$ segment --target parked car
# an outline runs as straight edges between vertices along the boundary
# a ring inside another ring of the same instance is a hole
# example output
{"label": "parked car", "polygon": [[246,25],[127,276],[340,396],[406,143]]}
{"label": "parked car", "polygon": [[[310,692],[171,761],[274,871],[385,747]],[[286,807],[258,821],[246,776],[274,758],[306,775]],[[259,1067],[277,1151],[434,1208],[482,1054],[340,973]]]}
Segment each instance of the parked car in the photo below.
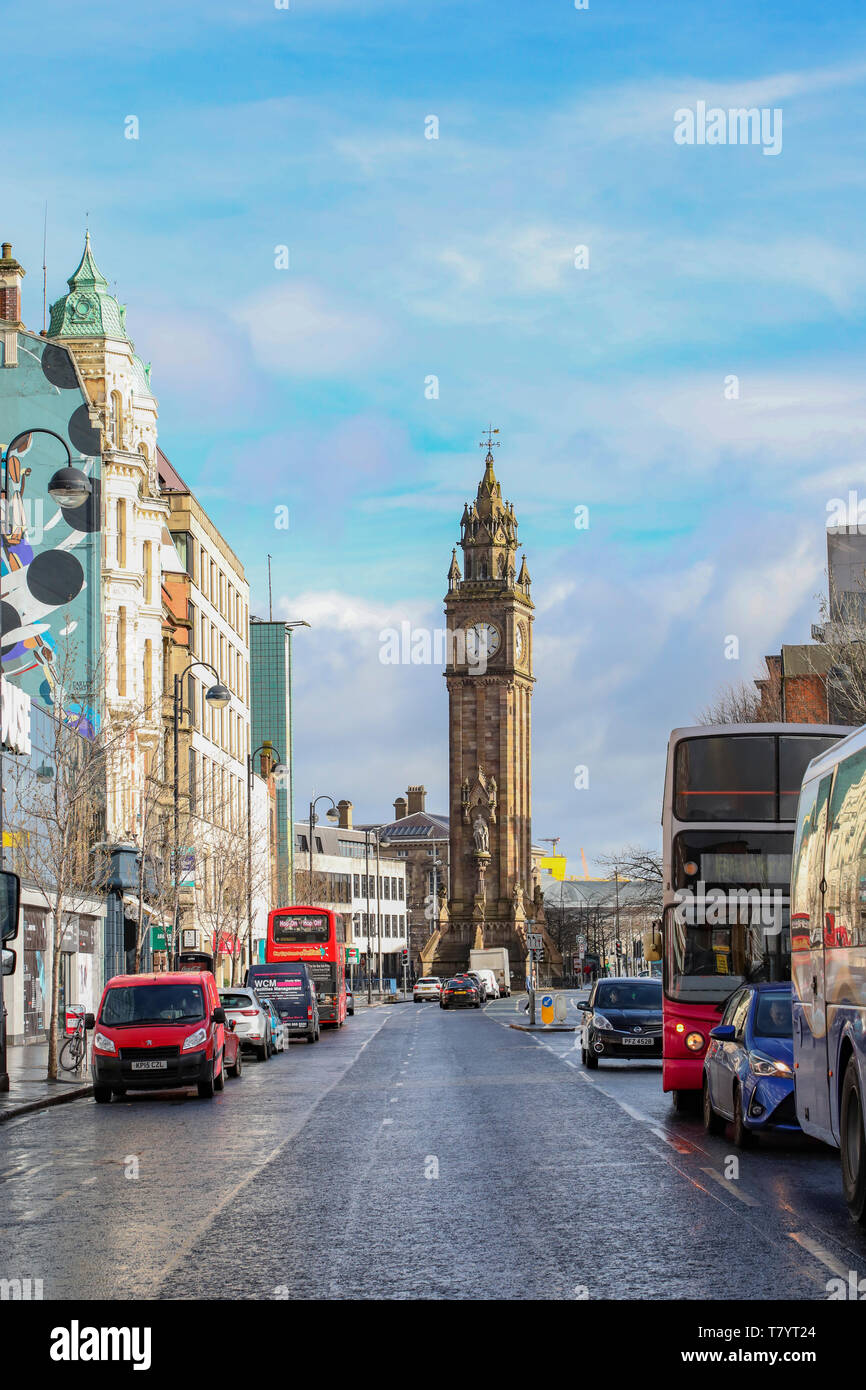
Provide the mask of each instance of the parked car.
{"label": "parked car", "polygon": [[346,997],[347,1003],[346,1008],[347,1016],[354,1016],[355,1009],[354,1006],[354,996],[352,988],[347,980],[346,985]]}
{"label": "parked car", "polygon": [[245,985],[255,990],[260,997],[271,999],[287,1030],[288,1040],[303,1034],[310,1043],[318,1042],[320,1037],[320,1020],[316,989],[306,963],[301,960],[253,966],[246,971]]}
{"label": "parked car", "polygon": [[476,983],[467,976],[463,975],[449,979],[441,992],[440,1005],[442,1009],[465,1007],[481,1008],[480,992]]}
{"label": "parked car", "polygon": [[577,1007],[584,1015],[581,1056],[584,1065],[589,1069],[597,1069],[600,1058],[661,1059],[663,1047],[662,1002],[662,984],[660,980],[631,977],[597,979],[587,1000],[578,1002]]}
{"label": "parked car", "polygon": [[234,1019],[226,1022],[225,1032],[224,1061],[227,1075],[237,1078],[242,1076],[242,1050],[239,1036],[236,1031],[236,1024]]}
{"label": "parked car", "polygon": [[722,1134],[728,1121],[733,1123],[733,1142],[740,1148],[747,1147],[762,1130],[798,1131],[794,1090],[792,1007],[792,986],[788,981],[741,986],[727,1001],[720,1023],[710,1031],[703,1073],[703,1111],[705,1127],[710,1134]]}
{"label": "parked car", "polygon": [[286,1045],[285,1028],[272,1000],[261,1000],[263,1006],[267,1009],[271,1024],[271,1053],[286,1051]]}
{"label": "parked car", "polygon": [[438,977],[428,976],[417,979],[413,988],[413,1002],[422,1002],[426,1000],[439,1001],[442,990],[442,982]]}
{"label": "parked car", "polygon": [[224,1007],[227,1020],[235,1020],[236,1032],[243,1048],[254,1052],[261,1062],[267,1061],[271,1054],[273,1045],[271,1015],[265,1002],[259,998],[253,989],[245,987],[231,987],[220,990],[220,998]]}
{"label": "parked car", "polygon": [[201,1098],[210,1098],[225,1085],[225,1014],[212,973],[204,971],[114,976],[107,982],[96,1015],[85,1015],[86,1027],[93,1030],[91,1067],[95,1102],[104,1103],[135,1089],[177,1089],[195,1085]]}

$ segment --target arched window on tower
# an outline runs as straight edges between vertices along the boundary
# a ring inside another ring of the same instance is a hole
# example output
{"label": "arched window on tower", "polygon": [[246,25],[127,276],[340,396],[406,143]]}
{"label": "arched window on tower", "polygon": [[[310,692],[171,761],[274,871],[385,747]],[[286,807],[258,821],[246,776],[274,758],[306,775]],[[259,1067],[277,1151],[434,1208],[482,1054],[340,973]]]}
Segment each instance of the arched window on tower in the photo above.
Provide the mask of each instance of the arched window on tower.
{"label": "arched window on tower", "polygon": [[472,570],[473,568],[473,561],[471,552],[466,554],[466,579],[468,580],[473,578]]}
{"label": "arched window on tower", "polygon": [[487,565],[486,561],[482,560],[480,563],[480,572],[479,577],[482,581],[488,579]]}

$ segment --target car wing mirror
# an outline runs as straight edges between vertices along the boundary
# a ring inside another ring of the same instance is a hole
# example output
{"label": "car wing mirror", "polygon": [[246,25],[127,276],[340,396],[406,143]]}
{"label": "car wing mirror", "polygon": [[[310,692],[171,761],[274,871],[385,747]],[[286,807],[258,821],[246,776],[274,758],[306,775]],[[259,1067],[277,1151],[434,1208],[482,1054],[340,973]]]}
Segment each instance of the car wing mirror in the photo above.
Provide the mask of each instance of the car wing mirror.
{"label": "car wing mirror", "polygon": [[2,948],[2,977],[14,975],[17,963],[17,955],[13,948]]}
{"label": "car wing mirror", "polygon": [[213,1010],[212,1017],[212,1022],[219,1024],[225,1024],[226,1020],[226,1016],[224,1008],[219,1006]]}
{"label": "car wing mirror", "polygon": [[89,1031],[95,1029],[95,1016],[91,1011],[84,1014],[84,1022],[85,1030]]}
{"label": "car wing mirror", "polygon": [[734,1039],[735,1035],[735,1028],[731,1025],[718,1025],[710,1030],[710,1037],[720,1041],[729,1041]]}

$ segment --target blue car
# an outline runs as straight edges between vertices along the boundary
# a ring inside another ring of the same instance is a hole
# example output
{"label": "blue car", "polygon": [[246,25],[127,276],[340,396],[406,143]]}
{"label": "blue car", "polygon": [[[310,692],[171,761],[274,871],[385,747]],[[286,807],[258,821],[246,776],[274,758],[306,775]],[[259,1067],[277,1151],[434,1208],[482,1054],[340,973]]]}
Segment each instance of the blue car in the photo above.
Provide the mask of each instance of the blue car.
{"label": "blue car", "polygon": [[794,1088],[791,983],[781,982],[743,985],[728,999],[720,1024],[712,1029],[703,1069],[703,1122],[708,1133],[721,1134],[729,1121],[733,1123],[733,1139],[738,1148],[748,1147],[762,1130],[799,1132],[795,1109]]}

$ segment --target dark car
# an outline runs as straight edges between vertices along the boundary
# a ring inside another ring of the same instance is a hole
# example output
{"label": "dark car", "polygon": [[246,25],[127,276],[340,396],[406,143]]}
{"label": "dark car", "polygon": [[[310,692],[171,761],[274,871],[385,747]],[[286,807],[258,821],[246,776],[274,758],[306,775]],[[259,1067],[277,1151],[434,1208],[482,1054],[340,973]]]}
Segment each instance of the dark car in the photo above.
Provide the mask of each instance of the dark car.
{"label": "dark car", "polygon": [[347,1016],[354,1016],[355,1009],[354,1006],[354,996],[352,988],[347,980],[346,985],[346,1010]]}
{"label": "dark car", "polygon": [[703,1079],[703,1110],[705,1127],[709,1133],[722,1133],[728,1120],[733,1123],[733,1140],[738,1147],[748,1147],[757,1132],[768,1129],[799,1132],[795,1106],[793,1059],[792,986],[788,981],[741,986],[728,1000],[719,1025],[713,1028],[704,1062]]}
{"label": "dark car", "polygon": [[597,1069],[600,1058],[662,1058],[662,981],[645,978],[602,978],[594,984],[588,1000],[579,1002],[577,1007],[585,1014],[582,1045],[582,1061],[588,1069]]}
{"label": "dark car", "polygon": [[480,992],[477,983],[467,975],[454,977],[447,981],[441,992],[440,999],[440,1008],[444,1009],[451,1008],[468,1007],[481,1008]]}

